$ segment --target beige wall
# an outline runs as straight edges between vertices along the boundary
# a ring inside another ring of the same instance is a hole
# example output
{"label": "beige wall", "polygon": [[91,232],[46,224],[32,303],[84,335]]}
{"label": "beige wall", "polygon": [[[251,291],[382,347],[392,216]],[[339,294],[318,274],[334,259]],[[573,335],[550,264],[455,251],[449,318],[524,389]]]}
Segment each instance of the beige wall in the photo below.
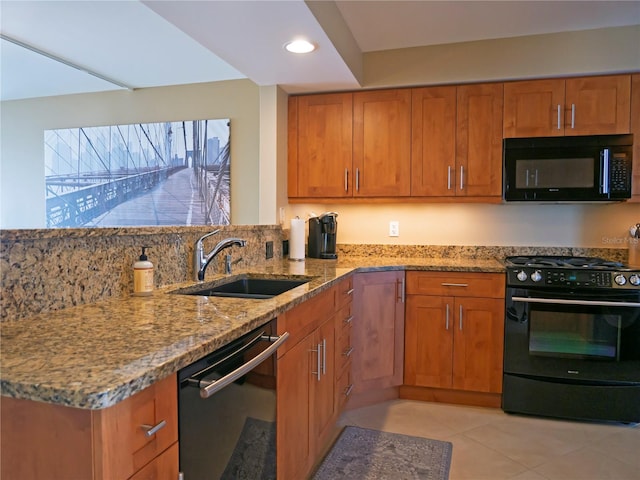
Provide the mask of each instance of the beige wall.
{"label": "beige wall", "polygon": [[44,150],[43,146],[44,130],[49,129],[122,124],[219,118],[231,118],[231,194],[232,222],[236,224],[259,224],[260,187],[259,182],[259,141],[260,137],[259,88],[249,79],[178,86],[64,96],[1,102],[0,206],[0,228],[43,228],[45,220]]}

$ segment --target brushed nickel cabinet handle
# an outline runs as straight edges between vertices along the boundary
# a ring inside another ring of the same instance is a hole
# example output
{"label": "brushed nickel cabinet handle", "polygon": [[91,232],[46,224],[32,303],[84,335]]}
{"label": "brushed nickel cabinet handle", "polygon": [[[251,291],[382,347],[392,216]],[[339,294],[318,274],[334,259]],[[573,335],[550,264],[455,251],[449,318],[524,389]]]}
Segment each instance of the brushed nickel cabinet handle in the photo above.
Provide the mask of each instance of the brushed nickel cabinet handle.
{"label": "brushed nickel cabinet handle", "polygon": [[560,130],[561,130],[561,106],[559,103],[557,106],[557,129]]}
{"label": "brushed nickel cabinet handle", "polygon": [[352,288],[350,289],[347,291],[346,290],[346,295],[352,295],[354,291],[354,289]]}
{"label": "brushed nickel cabinet handle", "polygon": [[346,193],[348,190],[348,170],[349,169],[345,168],[344,179],[344,187]]}
{"label": "brushed nickel cabinet handle", "polygon": [[145,430],[145,436],[149,438],[156,434],[157,432],[166,426],[166,422],[167,421],[163,420],[157,424],[153,426],[146,424],[141,425],[141,429]]}
{"label": "brushed nickel cabinet handle", "polygon": [[356,168],[356,190],[358,193],[359,189],[359,176],[360,178],[359,172],[359,168]]}
{"label": "brushed nickel cabinet handle", "polygon": [[447,189],[450,190],[451,190],[451,167],[449,164],[447,171],[448,169],[447,176]]}
{"label": "brushed nickel cabinet handle", "polygon": [[323,353],[322,370],[322,375],[326,375],[327,358],[326,351],[327,353],[327,348],[326,344],[327,342],[325,337],[322,342]]}
{"label": "brushed nickel cabinet handle", "polygon": [[352,323],[354,316],[352,315],[343,320],[343,323],[346,324]]}
{"label": "brushed nickel cabinet handle", "polygon": [[310,352],[313,352],[317,354],[316,371],[312,371],[311,374],[315,376],[318,382],[319,381],[321,380],[321,368],[322,370],[321,361],[321,356],[320,352],[322,347],[322,343],[317,343],[319,344],[316,344],[317,349],[311,349]]}
{"label": "brushed nickel cabinet handle", "polygon": [[464,283],[448,283],[445,282],[441,283],[441,286],[454,287],[468,287],[468,284]]}
{"label": "brushed nickel cabinet handle", "polygon": [[461,166],[460,169],[460,189],[463,190],[464,188],[464,166]]}
{"label": "brushed nickel cabinet handle", "polygon": [[345,389],[344,393],[345,397],[351,396],[350,395],[355,385],[351,384]]}
{"label": "brushed nickel cabinet handle", "polygon": [[571,128],[574,129],[575,127],[575,116],[576,108],[575,104],[572,104],[571,113]]}
{"label": "brushed nickel cabinet handle", "polygon": [[341,354],[347,357],[351,356],[352,353],[354,349],[355,348],[351,347],[350,348]]}
{"label": "brushed nickel cabinet handle", "polygon": [[463,307],[461,304],[459,307],[459,330],[462,331],[463,329]]}
{"label": "brushed nickel cabinet handle", "polygon": [[450,308],[449,304],[446,304],[446,317],[445,328],[448,332],[449,328],[449,322],[450,312]]}

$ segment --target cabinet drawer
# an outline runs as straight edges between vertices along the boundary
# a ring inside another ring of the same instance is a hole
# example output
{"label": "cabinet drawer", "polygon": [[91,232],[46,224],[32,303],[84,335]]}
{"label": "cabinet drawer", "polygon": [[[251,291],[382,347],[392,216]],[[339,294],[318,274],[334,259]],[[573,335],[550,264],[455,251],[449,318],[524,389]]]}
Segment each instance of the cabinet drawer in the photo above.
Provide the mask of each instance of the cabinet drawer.
{"label": "cabinet drawer", "polygon": [[341,410],[347,401],[352,392],[353,388],[353,383],[351,373],[351,369],[349,368],[343,372],[343,373],[338,379],[336,383],[336,399],[338,406],[338,410]]}
{"label": "cabinet drawer", "polygon": [[336,333],[337,340],[336,343],[335,361],[337,372],[341,372],[348,364],[351,360],[351,357],[353,352],[353,348],[351,344],[351,340],[350,329],[347,329],[345,333],[340,337],[338,338]]}
{"label": "cabinet drawer", "polygon": [[343,306],[352,302],[353,294],[353,277],[349,277],[348,279],[344,280],[337,285],[336,290],[336,304],[338,308],[343,307]]}
{"label": "cabinet drawer", "polygon": [[290,338],[278,350],[277,356],[279,358],[317,328],[334,314],[336,302],[336,288],[333,287],[325,291],[289,310],[280,315],[277,320],[277,327],[278,335],[282,335],[285,331],[290,333]]}
{"label": "cabinet drawer", "polygon": [[352,326],[353,322],[353,312],[351,304],[347,304],[338,310],[335,315],[335,320],[336,338],[338,338],[345,334],[348,334]]}
{"label": "cabinet drawer", "polygon": [[497,298],[505,298],[505,274],[496,273],[439,272],[422,271],[408,271],[407,276],[406,294],[449,296]]}
{"label": "cabinet drawer", "polygon": [[175,480],[179,478],[179,456],[178,443],[176,443],[132,476],[129,480]]}
{"label": "cabinet drawer", "polygon": [[[172,375],[108,409],[102,410],[93,421],[96,431],[102,433],[98,437],[101,444],[97,451],[101,453],[96,460],[104,471],[103,478],[128,478],[143,467],[178,440],[177,401],[177,376]],[[150,427],[155,427],[156,432],[148,435]]]}

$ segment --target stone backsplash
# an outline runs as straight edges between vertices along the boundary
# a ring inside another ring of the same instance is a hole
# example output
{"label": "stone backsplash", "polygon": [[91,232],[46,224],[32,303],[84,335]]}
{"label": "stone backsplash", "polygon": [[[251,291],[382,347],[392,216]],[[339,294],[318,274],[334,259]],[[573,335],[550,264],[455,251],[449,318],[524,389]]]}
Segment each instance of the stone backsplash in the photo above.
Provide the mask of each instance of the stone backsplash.
{"label": "stone backsplash", "polygon": [[[141,228],[52,229],[34,230],[4,230],[0,232],[0,320],[27,318],[35,314],[98,301],[106,298],[130,295],[133,289],[133,263],[137,260],[143,246],[150,247],[147,253],[150,261],[154,264],[156,287],[188,281],[193,278],[192,261],[193,247],[196,240],[216,227],[147,227]],[[338,244],[338,256],[392,258],[456,258],[501,259],[510,255],[560,255],[597,256],[616,261],[627,262],[627,249],[602,249],[551,247],[394,245]],[[205,241],[205,250],[209,251],[217,241],[227,237],[238,237],[247,240],[246,248],[232,247],[221,254],[216,264],[210,265],[207,271],[209,276],[214,272],[223,273],[224,254],[231,253],[235,268],[248,268],[259,265],[279,264],[283,260],[282,240],[288,238],[288,232],[277,225],[255,226],[219,226],[222,231],[217,235]],[[266,241],[273,241],[274,257],[267,260],[265,255]]]}
{"label": "stone backsplash", "polygon": [[[133,264],[139,257],[142,246],[149,247],[147,254],[154,267],[154,282],[156,287],[187,281],[193,277],[192,258],[194,244],[199,237],[219,227],[221,232],[205,241],[205,252],[210,251],[217,242],[226,237],[239,237],[248,241],[245,247],[232,247],[224,251],[216,263],[209,266],[206,273],[224,273],[224,256],[230,252],[235,268],[246,268],[257,264],[280,263],[282,259],[282,231],[280,226],[180,227],[14,230],[3,230],[0,234],[0,320],[25,318],[40,313],[76,305],[95,302],[110,297],[130,295],[133,290]],[[266,260],[266,241],[273,241],[274,255],[272,259]]]}
{"label": "stone backsplash", "polygon": [[393,245],[359,244],[337,244],[338,255],[358,257],[394,257],[417,258],[474,258],[483,259],[494,258],[502,261],[506,256],[525,255],[543,255],[599,257],[618,262],[626,263],[628,259],[628,249],[620,249],[589,248],[565,247],[517,246],[451,246],[429,245]]}

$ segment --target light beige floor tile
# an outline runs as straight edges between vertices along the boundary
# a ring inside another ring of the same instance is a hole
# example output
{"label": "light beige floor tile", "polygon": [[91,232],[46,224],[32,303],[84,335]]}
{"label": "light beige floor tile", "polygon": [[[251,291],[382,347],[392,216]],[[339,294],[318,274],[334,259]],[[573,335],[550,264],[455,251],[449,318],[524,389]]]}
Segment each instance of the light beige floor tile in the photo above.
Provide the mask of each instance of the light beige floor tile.
{"label": "light beige floor tile", "polygon": [[510,480],[548,480],[547,478],[531,470],[528,470],[509,479]]}
{"label": "light beige floor tile", "polygon": [[497,480],[508,479],[526,471],[526,467],[491,449],[469,438],[464,434],[459,434],[449,439],[453,445],[452,461],[450,473],[450,480]]}
{"label": "light beige floor tile", "polygon": [[479,427],[465,433],[465,435],[489,447],[530,468],[540,465],[550,458],[577,450],[590,442],[590,437],[584,434],[582,427],[578,423],[557,422],[541,419],[524,422],[511,419],[507,419]]}
{"label": "light beige floor tile", "polygon": [[638,471],[638,478],[640,478],[640,427],[628,427],[622,428],[618,431],[596,442],[593,442],[589,445],[597,451],[635,467]]}
{"label": "light beige floor tile", "polygon": [[640,480],[640,471],[635,467],[611,457],[591,447],[586,447],[555,458],[535,468],[534,471],[551,480]]}

